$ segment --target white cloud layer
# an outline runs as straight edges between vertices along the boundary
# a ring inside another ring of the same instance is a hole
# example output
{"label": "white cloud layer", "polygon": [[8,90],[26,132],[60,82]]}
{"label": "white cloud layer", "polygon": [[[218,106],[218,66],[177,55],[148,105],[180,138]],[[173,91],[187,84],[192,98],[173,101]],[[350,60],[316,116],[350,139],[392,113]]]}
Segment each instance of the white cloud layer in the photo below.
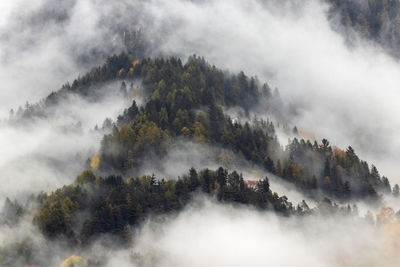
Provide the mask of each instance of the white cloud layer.
{"label": "white cloud layer", "polygon": [[[148,37],[153,40],[157,48],[153,55],[160,53],[185,57],[195,53],[221,67],[236,71],[243,70],[279,88],[285,100],[293,101],[302,111],[293,121],[299,128],[314,132],[317,137],[326,137],[334,144],[344,147],[351,145],[367,160],[376,164],[381,171],[394,181],[400,181],[400,171],[397,163],[400,159],[400,119],[397,101],[400,97],[400,66],[397,61],[383,53],[380,49],[364,42],[349,49],[340,33],[332,30],[326,15],[327,7],[316,0],[294,4],[268,4],[253,0],[211,1],[160,0],[140,1],[100,1],[66,1],[59,10],[68,10],[68,20],[58,23],[33,23],[41,14],[44,1],[1,1],[0,6],[0,117],[4,117],[10,109],[29,101],[37,101],[98,62],[94,59],[81,66],[79,57],[97,49],[106,54],[121,51],[122,45],[117,40],[113,41],[114,33],[107,20],[116,17],[115,23],[128,25],[135,16],[148,19],[140,21]],[[139,231],[134,247],[111,257],[110,266],[129,266],[133,250],[154,259],[159,266],[204,266],[208,265],[231,266],[247,265],[258,266],[351,266],[367,264],[375,266],[396,266],[400,261],[390,253],[397,243],[390,240],[397,232],[389,236],[361,222],[334,218],[311,218],[302,223],[247,209],[217,205],[208,201],[200,201],[200,207],[195,205],[173,218],[167,218],[164,223],[150,222]],[[28,191],[50,190],[70,182],[83,168],[84,160],[98,149],[101,136],[88,130],[108,117],[115,117],[126,104],[121,99],[109,98],[99,103],[89,103],[79,98],[73,98],[56,112],[57,116],[48,121],[39,121],[37,125],[0,128],[0,201],[7,196],[15,196]],[[84,124],[81,132],[65,132],[65,126],[80,121]],[[288,189],[272,184],[272,188],[282,194]],[[302,196],[295,192],[292,199],[300,200]],[[172,157],[179,158],[176,151],[172,151]]]}
{"label": "white cloud layer", "polygon": [[214,64],[235,71],[244,70],[250,74],[258,75],[259,79],[269,81],[271,85],[279,88],[285,100],[292,102],[301,108],[301,114],[292,120],[298,127],[312,132],[319,138],[327,137],[332,143],[342,147],[353,146],[363,158],[378,165],[383,173],[396,181],[400,181],[398,165],[400,144],[397,137],[400,133],[399,105],[397,104],[400,94],[398,87],[400,83],[400,66],[398,62],[373,45],[362,41],[351,48],[347,46],[343,36],[332,29],[327,18],[327,6],[318,1],[301,2],[301,8],[294,4],[281,4],[278,8],[271,4],[263,4],[259,1],[214,1],[154,0],[146,2],[143,12],[154,18],[149,26],[152,36],[159,36],[162,32],[164,36],[159,48],[163,53],[179,55],[185,57],[195,53],[205,57]]}

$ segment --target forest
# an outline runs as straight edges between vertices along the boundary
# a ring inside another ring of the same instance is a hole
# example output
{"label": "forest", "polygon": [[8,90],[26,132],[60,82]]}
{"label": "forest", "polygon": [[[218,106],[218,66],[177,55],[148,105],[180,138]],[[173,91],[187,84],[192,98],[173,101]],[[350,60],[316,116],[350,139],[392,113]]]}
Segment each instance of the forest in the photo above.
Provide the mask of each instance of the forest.
{"label": "forest", "polygon": [[[216,241],[231,239],[247,255],[241,240],[256,240],[254,246],[269,239],[275,248],[298,242],[307,250],[314,249],[324,242],[335,244],[324,252],[317,249],[318,259],[314,262],[297,248],[290,247],[301,264],[320,267],[328,250],[334,266],[362,266],[366,261],[355,260],[348,243],[363,251],[373,248],[373,266],[382,255],[387,255],[388,266],[400,261],[393,253],[399,247],[397,239],[400,232],[399,187],[397,177],[386,176],[388,165],[382,164],[391,149],[389,127],[371,116],[366,124],[374,134],[365,133],[351,118],[365,119],[356,108],[354,114],[344,116],[348,109],[342,109],[345,105],[366,106],[363,98],[370,90],[346,97],[349,101],[324,115],[327,123],[339,120],[341,124],[333,125],[326,131],[317,131],[327,125],[315,125],[315,129],[303,128],[304,123],[318,117],[306,117],[316,110],[309,106],[316,91],[330,90],[327,84],[343,77],[343,88],[347,83],[346,69],[324,75],[314,69],[317,82],[301,84],[304,69],[313,69],[306,61],[319,54],[305,55],[291,66],[271,50],[268,55],[269,63],[260,53],[260,59],[248,57],[252,40],[245,36],[244,56],[228,54],[238,52],[225,42],[228,57],[239,57],[244,63],[219,58],[219,50],[197,55],[211,43],[200,44],[179,26],[187,17],[174,20],[163,16],[154,3],[136,2],[132,4],[109,5],[98,14],[99,22],[107,37],[99,41],[99,47],[77,52],[76,66],[83,67],[59,83],[57,90],[49,90],[40,100],[27,98],[24,105],[12,107],[7,118],[0,119],[0,145],[4,147],[4,161],[0,161],[0,178],[18,188],[0,195],[4,204],[0,210],[0,266],[132,266],[190,266],[196,257],[194,252],[185,259],[184,249],[168,253],[177,247],[169,246],[185,234],[195,243],[202,241],[187,229],[209,230],[214,236],[199,248],[199,255],[207,255],[204,248]],[[251,24],[260,15],[276,19],[276,23],[291,32],[299,29],[287,25],[307,24],[312,15],[324,16],[334,38],[330,39],[335,46],[338,39],[346,50],[345,57],[357,50],[358,42],[367,44],[357,56],[367,54],[378,46],[380,60],[376,64],[398,64],[400,33],[399,2],[389,0],[347,1],[325,0],[295,10],[300,4],[296,1],[281,3],[257,0],[246,5],[240,1],[232,4],[232,14],[241,14],[257,31],[264,26]],[[55,23],[53,30],[68,24],[70,14],[86,7],[78,0],[71,0],[59,10],[52,6],[42,10],[44,24]],[[216,9],[214,14],[222,14],[218,3],[198,3],[194,1],[177,0],[174,5],[193,13]],[[355,66],[387,79],[368,59]],[[107,17],[108,12],[121,12],[120,7],[130,7],[135,16]],[[10,178],[15,172],[30,179],[28,185]],[[364,75],[355,86],[377,86]],[[225,223],[228,238],[212,223],[219,220]],[[370,108],[387,115],[388,111],[378,101]],[[226,255],[241,254],[234,250],[221,252],[221,256],[209,258],[216,262]],[[349,134],[365,142],[349,144],[343,136]],[[341,100],[322,94],[326,102],[317,104],[321,106]],[[173,50],[179,43],[189,48],[181,55]],[[49,173],[55,180],[46,187],[41,186]],[[290,38],[276,32],[272,35],[286,43]],[[344,135],[320,136],[332,129]],[[28,145],[30,132],[40,141]],[[277,266],[288,266],[288,262],[283,260],[270,263]],[[47,76],[55,79],[63,75],[63,70]],[[295,48],[289,52],[294,56],[304,50]],[[27,18],[29,22],[39,29],[36,19]],[[365,151],[383,152],[373,157]],[[383,131],[373,131],[380,122]],[[307,86],[316,86],[317,90],[305,90]],[[371,146],[360,151],[361,143]],[[210,39],[219,37],[211,30]],[[328,54],[332,49],[328,47],[321,50]],[[286,71],[276,70],[270,66],[278,66]],[[183,28],[195,27],[189,22]],[[309,246],[307,239],[317,241]],[[173,176],[165,170],[174,169]],[[7,143],[15,143],[11,150]],[[182,155],[170,158],[173,153]],[[298,36],[307,34],[300,30]]]}
{"label": "forest", "polygon": [[[97,68],[51,95],[42,103],[30,106],[14,118],[16,122],[25,120],[32,116],[44,116],[49,105],[57,105],[64,95],[73,92],[89,97],[97,83],[115,79],[121,82],[119,90],[125,95],[133,94],[136,89],[129,86],[134,80],[141,80],[148,101],[140,108],[135,102],[121,114],[113,124],[111,133],[103,136],[99,154],[88,160],[88,170],[82,172],[71,185],[65,186],[49,194],[43,193],[37,196],[40,208],[34,220],[44,234],[50,238],[62,236],[74,243],[87,243],[99,234],[111,233],[126,241],[129,235],[128,226],[136,226],[149,214],[165,214],[179,211],[198,193],[208,194],[223,202],[254,206],[262,210],[273,210],[285,216],[308,214],[310,209],[305,201],[295,207],[286,197],[270,191],[268,178],[260,180],[254,186],[246,184],[243,175],[233,170],[230,174],[224,166],[214,171],[207,169],[199,171],[192,169],[181,177],[163,178],[135,173],[135,169],[150,157],[165,158],[169,145],[180,138],[231,150],[241,158],[293,184],[300,190],[317,201],[324,200],[329,207],[339,207],[335,202],[342,203],[346,211],[346,203],[359,199],[379,204],[381,194],[393,194],[389,179],[380,175],[376,167],[360,159],[351,146],[344,150],[332,146],[325,138],[321,142],[306,140],[300,137],[295,126],[292,131],[294,139],[284,147],[279,143],[275,133],[273,122],[250,117],[261,101],[274,107],[276,101],[267,83],[261,85],[256,78],[247,76],[242,72],[234,76],[214,67],[201,58],[192,55],[184,65],[178,58],[137,60],[131,55],[123,54],[109,58],[105,65]],[[242,124],[224,113],[224,109],[233,106],[242,107],[248,119]],[[399,186],[395,184],[393,191],[394,196],[399,196]],[[140,175],[135,178],[124,178],[132,175]]]}
{"label": "forest", "polygon": [[[126,88],[134,80],[141,80],[144,88],[143,94],[150,100],[143,106],[139,108],[135,102],[118,117],[111,134],[106,134],[101,142],[99,170],[107,173],[124,174],[140,165],[144,155],[152,153],[162,157],[166,152],[168,145],[178,137],[182,137],[202,143],[217,145],[230,149],[241,157],[294,184],[300,189],[312,195],[314,191],[321,191],[329,197],[339,200],[348,200],[356,198],[378,200],[378,193],[383,192],[388,193],[392,191],[388,178],[380,175],[376,167],[361,160],[351,146],[344,150],[331,146],[328,140],[324,139],[320,142],[303,139],[298,133],[296,126],[293,127],[294,139],[285,147],[279,144],[272,121],[250,116],[251,112],[259,107],[261,101],[268,104],[266,109],[285,108],[277,106],[281,101],[266,83],[262,84],[254,77],[248,77],[242,72],[236,75],[227,74],[208,63],[203,59],[195,56],[189,58],[186,64],[175,58],[150,60],[152,59],[137,60],[132,56],[123,54],[109,59],[105,65],[95,69],[85,76],[74,81],[72,86],[66,85],[58,92],[46,98],[45,105],[52,103],[63,93],[70,91],[86,95],[96,83],[114,79],[121,80],[121,90],[125,95],[133,94],[134,88]],[[224,113],[224,109],[237,105],[243,109],[247,120],[242,124]],[[40,113],[41,108],[32,107],[26,111],[29,115]]]}

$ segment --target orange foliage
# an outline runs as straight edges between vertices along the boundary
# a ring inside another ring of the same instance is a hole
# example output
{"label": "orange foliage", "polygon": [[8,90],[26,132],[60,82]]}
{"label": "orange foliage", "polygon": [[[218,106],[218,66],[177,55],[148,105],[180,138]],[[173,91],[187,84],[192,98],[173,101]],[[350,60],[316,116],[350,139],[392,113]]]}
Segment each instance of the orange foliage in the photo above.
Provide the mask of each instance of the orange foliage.
{"label": "orange foliage", "polygon": [[185,136],[190,136],[191,133],[190,132],[189,128],[185,127],[184,126],[181,130],[181,133]]}
{"label": "orange foliage", "polygon": [[122,68],[118,71],[118,77],[121,77],[124,73],[125,70]]}
{"label": "orange foliage", "polygon": [[338,157],[339,158],[344,158],[345,154],[345,152],[341,149],[335,147],[333,150],[334,155]]}
{"label": "orange foliage", "polygon": [[139,64],[140,61],[138,60],[134,60],[132,63],[133,68],[138,64]]}
{"label": "orange foliage", "polygon": [[219,190],[220,186],[220,184],[216,181],[215,180],[214,185],[215,190]]}
{"label": "orange foliage", "polygon": [[390,223],[393,222],[394,216],[394,210],[390,207],[383,207],[377,215],[376,214],[377,221],[385,225]]}

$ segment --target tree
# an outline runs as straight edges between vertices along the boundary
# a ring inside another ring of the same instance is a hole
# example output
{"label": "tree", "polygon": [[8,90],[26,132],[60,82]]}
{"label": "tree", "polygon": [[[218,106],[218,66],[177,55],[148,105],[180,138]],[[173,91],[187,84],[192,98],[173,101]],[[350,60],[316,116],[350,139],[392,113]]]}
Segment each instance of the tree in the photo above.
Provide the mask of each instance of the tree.
{"label": "tree", "polygon": [[127,88],[125,81],[124,80],[121,84],[120,91],[123,97],[126,97],[128,95]]}
{"label": "tree", "polygon": [[331,170],[330,159],[327,157],[325,160],[323,175],[325,177],[331,177]]}
{"label": "tree", "polygon": [[302,202],[298,204],[297,209],[298,212],[300,212],[300,214],[305,214],[310,213],[310,209],[308,205],[305,200],[302,200]]}
{"label": "tree", "polygon": [[387,193],[391,193],[391,186],[389,181],[387,177],[383,176],[382,178],[383,186],[383,190]]}
{"label": "tree", "polygon": [[329,144],[329,141],[326,139],[322,139],[322,141],[321,150],[325,153],[329,152],[331,148]]}
{"label": "tree", "polygon": [[199,185],[198,175],[196,170],[192,167],[189,172],[189,187],[190,191],[194,191]]}
{"label": "tree", "polygon": [[217,173],[217,181],[221,187],[224,187],[226,185],[227,177],[227,172],[224,168],[220,167],[219,166]]}
{"label": "tree", "polygon": [[292,131],[292,132],[295,136],[299,135],[299,134],[298,130],[296,126],[295,125]]}
{"label": "tree", "polygon": [[[161,109],[161,110],[159,114],[159,123],[162,129],[163,127],[163,129],[167,128],[169,120],[168,119],[168,113],[165,107],[164,107],[162,108]],[[178,129],[181,129],[181,127],[178,127]]]}
{"label": "tree", "polygon": [[266,156],[264,160],[264,167],[269,171],[272,173],[275,173],[275,170],[274,163],[270,157]]}
{"label": "tree", "polygon": [[77,184],[81,185],[93,183],[96,179],[96,177],[93,172],[94,171],[88,170],[86,170],[81,173],[81,174],[76,177],[75,182]]}
{"label": "tree", "polygon": [[371,167],[371,174],[372,180],[375,184],[379,184],[381,182],[380,177],[380,175],[377,169],[373,164]]}
{"label": "tree", "polygon": [[393,196],[395,197],[399,197],[400,191],[399,185],[398,184],[395,184],[394,188],[393,186]]}
{"label": "tree", "polygon": [[210,193],[211,179],[210,170],[206,169],[202,174],[202,188],[203,192],[208,193]]}
{"label": "tree", "polygon": [[349,182],[348,181],[344,181],[346,182],[343,185],[343,194],[345,198],[349,198],[351,195],[351,187]]}
{"label": "tree", "polygon": [[369,23],[368,22],[364,15],[361,12],[357,18],[357,22],[360,27],[360,31],[365,37],[370,38],[371,36]]}
{"label": "tree", "polygon": [[329,176],[326,176],[323,181],[323,189],[327,191],[328,193],[331,189],[332,185],[331,180]]}
{"label": "tree", "polygon": [[276,175],[281,176],[282,176],[283,173],[281,161],[279,159],[277,162],[276,173]]}
{"label": "tree", "polygon": [[97,154],[94,154],[94,155],[91,161],[90,165],[91,167],[93,172],[94,172],[98,169],[100,161],[99,156],[98,158]]}
{"label": "tree", "polygon": [[258,192],[265,193],[263,194],[268,193],[269,193],[270,187],[269,180],[267,176],[262,180],[260,180],[257,184],[257,188]]}

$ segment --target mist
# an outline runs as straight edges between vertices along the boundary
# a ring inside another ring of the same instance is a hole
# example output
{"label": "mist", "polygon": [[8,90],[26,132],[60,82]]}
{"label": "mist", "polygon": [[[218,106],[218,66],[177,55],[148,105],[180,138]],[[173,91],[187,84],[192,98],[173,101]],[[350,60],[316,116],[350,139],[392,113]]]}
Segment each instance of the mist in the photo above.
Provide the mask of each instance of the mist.
{"label": "mist", "polygon": [[[389,229],[384,227],[376,227],[361,218],[336,215],[328,217],[318,215],[304,218],[282,218],[271,213],[259,212],[250,208],[218,204],[214,200],[199,197],[182,212],[175,216],[152,217],[138,230],[134,232],[133,244],[130,249],[104,252],[108,259],[107,266],[208,266],[212,265],[225,266],[290,266],[294,265],[309,266],[394,266],[399,263],[399,259],[393,254],[395,249],[393,236],[388,235]],[[98,244],[90,253],[99,254],[105,248]]]}
{"label": "mist", "polygon": [[[153,49],[149,56],[177,56],[184,59],[193,54],[203,56],[213,64],[233,72],[243,71],[278,88],[284,101],[292,104],[297,112],[285,122],[313,134],[316,139],[326,138],[341,149],[351,145],[362,158],[376,165],[382,174],[388,176],[392,184],[400,182],[399,152],[400,119],[397,101],[400,97],[400,63],[376,45],[357,38],[351,47],[346,40],[346,36],[332,25],[334,18],[328,19],[328,6],[321,1],[313,0],[306,3],[250,0],[217,1],[161,0],[139,1],[66,1],[59,5],[47,0],[25,1],[3,1],[0,5],[0,118],[6,118],[10,109],[16,109],[27,102],[36,103],[52,92],[104,61],[107,56],[127,50],[117,28],[141,27]],[[362,218],[368,210],[379,211],[363,203],[357,203],[360,208],[360,217],[312,216],[305,218],[282,218],[270,212],[261,212],[251,208],[217,204],[215,200],[198,196],[182,213],[164,216],[151,216],[137,229],[131,229],[132,243],[128,249],[114,248],[110,251],[103,243],[109,244],[113,239],[108,236],[88,248],[76,251],[57,241],[47,242],[28,218],[14,227],[0,226],[0,243],[7,244],[29,237],[44,251],[55,248],[51,264],[56,265],[73,253],[89,258],[103,257],[109,266],[266,266],[358,266],[363,265],[396,266],[400,260],[393,252],[398,246],[398,225],[387,228],[370,224]],[[88,167],[87,159],[99,152],[101,140],[105,132],[93,129],[107,118],[115,120],[132,101],[116,94],[120,84],[98,85],[107,92],[95,102],[73,93],[49,111],[49,118],[37,118],[31,123],[14,125],[7,122],[0,124],[0,204],[8,197],[26,200],[28,195],[43,191],[48,192],[72,182],[77,175]],[[166,162],[150,156],[137,172],[172,178],[182,175],[191,167],[216,169],[219,165],[220,148],[180,140],[168,150]],[[304,199],[313,208],[316,203],[281,179],[235,157],[231,151],[224,151],[235,159],[229,169],[236,169],[249,179],[270,178],[271,190],[288,197],[295,206]],[[385,196],[384,203],[399,210],[400,204],[397,198]],[[280,141],[288,138],[287,134],[280,133]],[[270,118],[266,111],[256,115]]]}
{"label": "mist", "polygon": [[[152,45],[152,55],[175,55],[184,59],[193,54],[202,55],[213,64],[235,72],[243,70],[279,89],[285,102],[289,102],[296,106],[299,115],[291,120],[299,128],[313,133],[317,139],[326,138],[339,147],[353,146],[363,159],[374,163],[382,173],[394,181],[398,181],[397,154],[400,145],[396,140],[400,123],[394,114],[399,111],[395,100],[399,93],[397,87],[400,67],[397,61],[388,55],[380,47],[357,38],[354,45],[349,46],[343,33],[337,31],[336,21],[329,21],[327,14],[328,7],[321,1],[314,0],[301,5],[295,1],[287,1],[279,4],[274,1],[188,1],[182,0],[166,1],[162,0],[104,3],[97,5],[92,1],[71,1],[57,7],[47,1],[37,1],[24,6],[24,12],[20,12],[23,4],[19,1],[3,3],[3,17],[0,28],[4,34],[0,41],[2,86],[1,104],[3,117],[11,109],[28,102],[34,102],[104,60],[104,56],[123,51],[125,47],[120,37],[114,30],[117,25],[125,29],[130,25],[144,29],[146,37]],[[38,14],[48,14],[42,25],[37,21]],[[57,12],[50,17],[51,6]],[[85,28],[85,34],[80,34],[80,28]],[[10,92],[19,92],[18,96]]]}
{"label": "mist", "polygon": [[[2,185],[0,192],[0,203],[7,197],[13,198],[25,196],[42,191],[48,192],[58,187],[71,183],[78,174],[88,167],[88,159],[92,158],[94,154],[98,152],[103,135],[111,129],[100,129],[107,118],[116,121],[118,115],[133,102],[119,94],[120,83],[116,82],[110,84],[97,86],[94,90],[97,94],[96,101],[71,93],[62,98],[56,106],[48,106],[45,112],[46,117],[40,117],[29,120],[18,119],[14,121],[12,117],[8,122],[4,122],[0,127],[0,145],[3,154],[0,160],[0,181]],[[142,99],[135,99],[140,105]],[[96,126],[100,130],[95,130]]]}
{"label": "mist", "polygon": [[[104,62],[105,58],[113,54],[118,54],[124,50],[124,45],[118,34],[113,28],[117,26],[119,19],[123,19],[113,11],[118,4],[109,4],[105,1],[98,5],[95,1],[84,1],[68,0],[61,3],[48,0],[37,0],[33,1],[3,1],[0,5],[0,79],[2,83],[0,93],[0,118],[8,115],[9,110],[18,108],[27,102],[34,103],[39,101],[53,91],[58,90],[65,82],[71,82],[80,75],[84,74],[93,67]],[[127,19],[126,26],[130,23]]]}
{"label": "mist", "polygon": [[353,46],[348,45],[344,35],[334,30],[327,16],[328,7],[319,1],[310,1],[300,7],[289,1],[276,7],[272,2],[250,1],[168,1],[159,0],[146,2],[143,11],[154,19],[145,26],[155,38],[162,32],[164,37],[158,48],[158,53],[176,55],[184,58],[192,54],[201,55],[214,64],[235,71],[245,70],[249,74],[257,75],[260,80],[267,81],[274,87],[278,87],[284,100],[293,103],[297,108],[300,114],[292,120],[299,128],[314,133],[317,139],[328,138],[332,143],[341,147],[352,145],[363,158],[377,165],[381,172],[390,177],[392,181],[400,181],[399,171],[397,167],[399,144],[396,137],[399,133],[399,118],[394,115],[399,112],[397,103],[400,66],[396,60],[389,56],[380,48],[364,40],[356,40]]}

